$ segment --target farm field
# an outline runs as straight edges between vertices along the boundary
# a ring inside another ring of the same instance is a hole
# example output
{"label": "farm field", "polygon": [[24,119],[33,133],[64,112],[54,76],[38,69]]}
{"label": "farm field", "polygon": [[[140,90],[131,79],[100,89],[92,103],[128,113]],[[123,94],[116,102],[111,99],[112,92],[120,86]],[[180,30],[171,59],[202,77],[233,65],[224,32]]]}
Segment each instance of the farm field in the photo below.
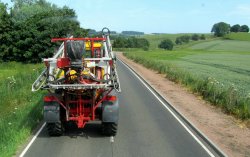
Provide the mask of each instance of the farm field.
{"label": "farm field", "polygon": [[203,95],[204,99],[208,100],[214,104],[220,106],[225,109],[225,111],[233,114],[240,118],[245,119],[250,118],[250,69],[249,71],[250,63],[250,43],[246,41],[228,40],[211,40],[201,43],[199,42],[184,49],[179,49],[172,51],[166,51],[158,49],[151,50],[147,52],[145,51],[136,51],[125,53],[126,56],[142,64],[147,67],[158,71],[161,73],[165,73],[167,77],[177,82],[180,82],[186,85],[195,92],[197,92]]}
{"label": "farm field", "polygon": [[43,94],[42,92],[34,93],[31,92],[31,85],[38,75],[41,70],[41,64],[24,64],[11,62],[9,63],[0,63],[1,68],[0,71],[0,133],[0,156],[13,156],[17,148],[17,146],[24,142],[31,133],[32,129],[37,125],[42,116],[41,111],[41,99]]}
{"label": "farm field", "polygon": [[250,45],[249,41],[245,41],[231,40],[214,40],[212,41],[204,42],[196,44],[190,47],[189,48],[189,49],[194,50],[198,50],[215,51],[225,51],[242,52],[249,52],[250,50]]}

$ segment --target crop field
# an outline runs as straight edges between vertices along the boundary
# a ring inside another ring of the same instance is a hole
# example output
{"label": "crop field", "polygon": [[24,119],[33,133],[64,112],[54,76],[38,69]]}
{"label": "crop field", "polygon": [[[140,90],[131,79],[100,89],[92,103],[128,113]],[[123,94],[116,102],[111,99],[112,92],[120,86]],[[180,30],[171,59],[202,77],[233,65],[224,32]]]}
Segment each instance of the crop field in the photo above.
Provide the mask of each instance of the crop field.
{"label": "crop field", "polygon": [[[195,92],[199,93],[207,100],[211,102],[215,105],[221,106],[227,113],[234,114],[237,118],[246,119],[250,118],[250,65],[250,45],[245,41],[233,41],[215,40],[196,44],[188,48],[174,51],[152,50],[147,52],[143,51],[137,51],[125,53],[126,56],[147,67],[158,71],[161,73],[165,73],[168,78],[174,81],[182,83]],[[230,47],[230,45],[240,45],[239,47],[235,48]]]}
{"label": "crop field", "polygon": [[37,125],[42,116],[41,111],[41,99],[43,94],[42,92],[34,93],[31,92],[31,85],[38,75],[41,70],[41,64],[24,64],[11,62],[9,63],[0,63],[0,101],[0,139],[0,156],[13,156],[17,148],[17,146],[24,142],[31,133],[32,129]]}
{"label": "crop field", "polygon": [[236,51],[243,52],[249,52],[250,48],[250,44],[249,41],[245,41],[229,40],[214,40],[212,41],[204,42],[196,44],[190,47],[190,49],[197,50],[217,51],[231,51],[238,52]]}

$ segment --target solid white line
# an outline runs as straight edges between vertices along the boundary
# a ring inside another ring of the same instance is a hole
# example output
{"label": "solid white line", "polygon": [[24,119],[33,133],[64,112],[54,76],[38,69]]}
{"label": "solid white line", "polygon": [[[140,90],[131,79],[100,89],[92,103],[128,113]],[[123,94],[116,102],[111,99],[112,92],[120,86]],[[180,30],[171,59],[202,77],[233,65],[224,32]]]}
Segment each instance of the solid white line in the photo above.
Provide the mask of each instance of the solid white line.
{"label": "solid white line", "polygon": [[[145,84],[143,80],[133,71],[125,64],[121,61],[120,62],[128,68],[140,81],[148,90],[152,93],[165,108],[172,114],[175,118],[185,129],[201,146],[211,157],[215,157],[213,153],[211,153],[209,149],[195,136],[192,132],[175,114],[160,98],[151,90],[147,84]],[[120,60],[119,58],[118,60]]]}
{"label": "solid white line", "polygon": [[43,123],[43,124],[39,130],[37,131],[35,135],[26,147],[22,152],[19,157],[23,157],[28,150],[31,146],[40,133],[45,126],[46,124],[47,123]]}

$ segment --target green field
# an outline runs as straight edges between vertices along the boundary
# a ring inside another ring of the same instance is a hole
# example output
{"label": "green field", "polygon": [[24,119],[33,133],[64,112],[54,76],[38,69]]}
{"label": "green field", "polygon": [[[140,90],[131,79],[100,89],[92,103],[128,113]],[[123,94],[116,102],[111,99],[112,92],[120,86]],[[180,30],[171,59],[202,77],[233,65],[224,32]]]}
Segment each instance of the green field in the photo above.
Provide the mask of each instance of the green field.
{"label": "green field", "polygon": [[208,41],[195,44],[184,49],[180,49],[172,51],[157,50],[143,51],[134,51],[125,53],[126,56],[142,64],[147,67],[158,71],[161,73],[165,73],[167,77],[174,81],[184,84],[193,91],[201,94],[207,100],[211,102],[215,105],[221,106],[227,113],[233,114],[237,117],[243,119],[250,119],[250,46],[250,42],[233,40],[208,40]]}
{"label": "green field", "polygon": [[198,50],[215,51],[226,51],[243,52],[249,52],[250,50],[250,43],[249,41],[245,41],[229,40],[214,40],[212,41],[204,42],[196,44],[190,47],[190,49],[194,50]]}
{"label": "green field", "polygon": [[42,92],[35,93],[31,92],[31,85],[34,81],[38,75],[41,70],[41,64],[25,64],[10,62],[12,63],[0,63],[0,101],[0,139],[0,156],[13,156],[16,150],[19,145],[24,143],[28,136],[31,134],[32,130],[38,123],[41,119],[41,106],[42,108],[41,101],[43,94]]}
{"label": "green field", "polygon": [[250,41],[250,33],[239,32],[237,33],[231,33],[225,36],[227,37],[224,38],[234,40],[246,41]]}

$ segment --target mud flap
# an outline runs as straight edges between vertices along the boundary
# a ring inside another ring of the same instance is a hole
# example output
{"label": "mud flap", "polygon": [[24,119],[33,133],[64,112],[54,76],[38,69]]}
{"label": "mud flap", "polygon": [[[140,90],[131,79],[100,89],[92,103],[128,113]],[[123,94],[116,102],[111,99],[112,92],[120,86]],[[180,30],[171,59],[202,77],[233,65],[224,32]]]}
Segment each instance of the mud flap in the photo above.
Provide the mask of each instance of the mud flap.
{"label": "mud flap", "polygon": [[51,123],[60,122],[60,107],[59,103],[55,101],[50,101],[52,102],[44,102],[44,118],[45,122]]}
{"label": "mud flap", "polygon": [[103,101],[102,106],[102,122],[106,122],[118,124],[119,114],[119,105],[118,100],[114,100],[116,101]]}

